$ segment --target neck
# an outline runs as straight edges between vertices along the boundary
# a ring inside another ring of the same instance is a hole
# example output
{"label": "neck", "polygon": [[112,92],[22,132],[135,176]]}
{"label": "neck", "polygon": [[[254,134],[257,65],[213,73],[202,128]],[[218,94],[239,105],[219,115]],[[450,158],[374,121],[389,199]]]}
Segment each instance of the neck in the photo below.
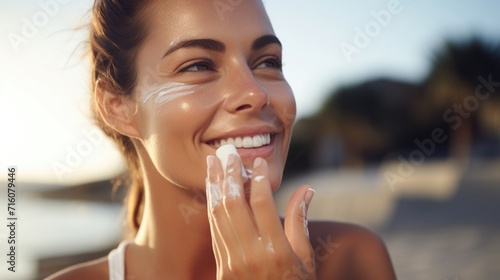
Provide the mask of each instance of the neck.
{"label": "neck", "polygon": [[174,185],[167,181],[159,174],[153,178],[146,173],[145,188],[145,201],[143,218],[139,229],[134,241],[135,245],[131,249],[131,266],[137,267],[137,272],[141,271],[145,277],[144,271],[152,274],[144,279],[166,279],[166,277],[173,279],[203,279],[210,275],[212,279],[215,278],[216,266],[212,248],[212,243],[207,214],[206,196],[204,192],[184,189]]}

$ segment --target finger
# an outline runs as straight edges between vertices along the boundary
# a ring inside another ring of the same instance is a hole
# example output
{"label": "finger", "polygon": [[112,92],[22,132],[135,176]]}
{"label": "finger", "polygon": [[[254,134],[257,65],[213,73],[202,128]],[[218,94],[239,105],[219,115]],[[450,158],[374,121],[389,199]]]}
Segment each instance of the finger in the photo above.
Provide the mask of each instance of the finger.
{"label": "finger", "polygon": [[[210,235],[212,238],[212,250],[214,251],[215,263],[219,268],[223,260],[227,258],[227,257],[219,247],[219,244],[223,244],[222,243],[218,234],[216,235],[214,231],[216,230],[214,226],[213,227],[212,219],[213,219],[211,210],[208,210],[208,220],[210,227]],[[208,179],[206,183],[207,185],[207,198],[210,199],[209,197],[210,195],[210,191],[208,185],[209,184]]]}
{"label": "finger", "polygon": [[310,204],[314,194],[314,190],[309,186],[305,185],[298,189],[291,197],[286,211],[285,222],[285,233],[290,244],[295,254],[304,260],[308,260],[312,255],[313,253],[309,239],[309,233],[307,225],[307,210]]}
{"label": "finger", "polygon": [[[224,265],[227,265],[227,259],[235,258],[234,254],[238,247],[231,228],[228,226],[229,222],[224,210],[222,203],[222,169],[219,163],[214,156],[207,156],[207,168],[208,172],[207,187],[207,198],[208,205],[207,210],[209,219],[210,229],[215,250],[214,251],[219,258],[220,268]],[[229,249],[231,248],[236,248],[231,251]],[[238,251],[236,255],[240,255]]]}
{"label": "finger", "polygon": [[238,156],[231,154],[228,158],[223,188],[223,203],[226,214],[229,219],[229,224],[242,250],[247,254],[256,250],[255,242],[258,241],[259,234],[255,225],[252,213],[246,201],[243,187],[242,166],[241,161]]}
{"label": "finger", "polygon": [[224,263],[228,258],[224,244],[220,236],[216,231],[217,231],[216,227],[210,227],[210,228],[212,239],[212,247],[213,249],[216,262],[216,265],[218,269],[222,269],[224,265]]}
{"label": "finger", "polygon": [[216,226],[212,212],[213,207],[220,204],[221,199],[221,194],[217,185],[220,184],[220,176],[217,171],[217,167],[213,165],[215,165],[215,158],[212,156],[207,156],[207,172],[206,185],[207,207],[207,212],[210,229],[212,240],[212,245],[217,265],[219,267],[223,260],[227,259],[227,254],[225,253],[224,244],[220,236],[217,232]]}
{"label": "finger", "polygon": [[253,213],[258,230],[264,240],[269,252],[277,249],[284,250],[291,249],[283,233],[283,229],[275,203],[273,198],[268,175],[268,166],[266,161],[261,158],[255,158],[253,169],[254,168],[251,185],[250,201],[251,209]]}

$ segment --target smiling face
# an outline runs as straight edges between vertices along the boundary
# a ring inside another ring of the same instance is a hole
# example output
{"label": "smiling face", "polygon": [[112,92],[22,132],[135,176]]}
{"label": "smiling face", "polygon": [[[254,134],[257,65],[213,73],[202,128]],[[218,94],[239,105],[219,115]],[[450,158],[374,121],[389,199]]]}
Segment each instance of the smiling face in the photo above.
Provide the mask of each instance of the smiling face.
{"label": "smiling face", "polygon": [[199,0],[180,0],[155,3],[148,12],[148,36],[139,50],[136,62],[137,76],[137,87],[134,94],[138,105],[135,120],[141,143],[157,172],[171,184],[188,188],[205,189],[206,155],[214,155],[218,146],[227,142],[235,144],[246,168],[251,170],[255,157],[262,157],[268,161],[270,168],[270,180],[274,190],[279,186],[286,158],[290,136],[295,116],[295,103],[293,94],[281,71],[281,61],[282,47],[273,30],[262,4],[259,0],[246,0],[229,10],[218,10],[211,1]]}

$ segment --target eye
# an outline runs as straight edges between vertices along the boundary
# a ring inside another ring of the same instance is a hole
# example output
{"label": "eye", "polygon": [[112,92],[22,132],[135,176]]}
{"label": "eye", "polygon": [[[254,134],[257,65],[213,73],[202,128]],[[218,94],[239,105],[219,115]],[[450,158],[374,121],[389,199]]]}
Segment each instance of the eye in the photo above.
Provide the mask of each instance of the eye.
{"label": "eye", "polygon": [[201,60],[203,61],[198,61],[187,66],[181,69],[180,72],[198,72],[209,71],[213,71],[215,70],[215,66],[213,62],[209,60]]}
{"label": "eye", "polygon": [[256,69],[267,68],[271,68],[276,69],[281,71],[283,66],[281,59],[276,57],[270,57],[266,59],[258,65],[257,65]]}

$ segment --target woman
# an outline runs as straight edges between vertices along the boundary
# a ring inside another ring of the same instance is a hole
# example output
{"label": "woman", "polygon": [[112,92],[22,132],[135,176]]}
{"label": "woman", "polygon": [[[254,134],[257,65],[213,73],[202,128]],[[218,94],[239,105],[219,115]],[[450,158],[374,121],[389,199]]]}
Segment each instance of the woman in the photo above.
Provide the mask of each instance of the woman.
{"label": "woman", "polygon": [[[300,187],[290,199],[283,227],[273,202],[272,193],[280,184],[295,115],[295,103],[292,91],[283,76],[281,65],[282,45],[275,35],[261,0],[206,1],[202,0],[153,0],[143,1],[97,0],[94,6],[91,33],[92,72],[95,115],[103,130],[117,142],[128,162],[133,182],[128,198],[133,239],[123,243],[107,257],[72,267],[60,272],[48,279],[335,279],[396,279],[386,249],[378,237],[361,227],[331,222],[307,222],[306,212],[314,192],[308,185]],[[229,155],[226,167],[214,156],[218,147],[226,143],[235,144],[239,156]]]}

